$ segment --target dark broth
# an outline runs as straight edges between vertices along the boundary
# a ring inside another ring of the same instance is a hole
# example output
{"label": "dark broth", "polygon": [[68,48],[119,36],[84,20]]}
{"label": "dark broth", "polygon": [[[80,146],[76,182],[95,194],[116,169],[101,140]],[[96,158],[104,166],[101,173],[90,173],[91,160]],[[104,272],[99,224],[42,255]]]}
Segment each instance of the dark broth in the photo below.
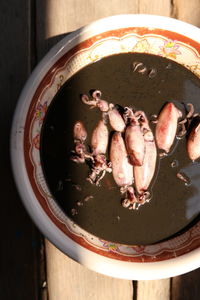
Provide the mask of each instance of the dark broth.
{"label": "dark broth", "polygon": [[[75,121],[80,120],[84,123],[88,132],[88,144],[90,143],[91,133],[101,116],[101,112],[97,108],[91,109],[80,101],[80,94],[87,94],[90,89],[98,89],[102,91],[102,99],[123,106],[131,106],[146,112],[149,119],[152,114],[158,114],[164,103],[175,99],[177,105],[183,107],[181,103],[193,103],[196,112],[200,112],[200,80],[191,72],[179,64],[165,58],[148,54],[138,54],[130,53],[110,56],[88,66],[79,71],[70,79],[64,85],[54,98],[48,110],[43,127],[41,142],[41,156],[44,173],[50,190],[63,211],[81,227],[87,231],[105,240],[127,244],[148,244],[157,242],[179,233],[198,219],[200,208],[200,166],[198,162],[192,163],[188,158],[186,151],[186,137],[176,142],[175,149],[168,157],[158,160],[157,169],[151,185],[153,197],[151,201],[137,210],[129,210],[121,207],[121,196],[111,174],[106,174],[100,187],[92,186],[86,179],[89,170],[87,165],[74,163],[69,159],[70,153],[74,146],[72,133]],[[148,73],[142,74],[132,71],[132,65],[134,61],[142,62],[149,71],[153,68],[158,71],[155,77],[149,78]],[[178,171],[183,171],[190,179],[190,185],[186,186],[176,175]],[[93,199],[84,202],[83,198],[92,195]],[[77,209],[77,214],[72,216],[72,209]],[[76,205],[79,201],[83,202],[82,206]],[[154,132],[155,127],[152,123],[151,127]],[[175,167],[171,166],[173,160]],[[76,186],[81,187],[81,192]]]}

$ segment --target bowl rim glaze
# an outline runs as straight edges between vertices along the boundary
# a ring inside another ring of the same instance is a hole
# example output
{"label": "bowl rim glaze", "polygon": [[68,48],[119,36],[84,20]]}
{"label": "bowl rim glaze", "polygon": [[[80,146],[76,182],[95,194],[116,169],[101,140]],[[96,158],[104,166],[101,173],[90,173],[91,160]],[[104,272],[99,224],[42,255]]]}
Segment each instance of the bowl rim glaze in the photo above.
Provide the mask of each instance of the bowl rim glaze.
{"label": "bowl rim glaze", "polygon": [[45,75],[64,54],[82,41],[105,32],[121,28],[137,27],[146,28],[157,28],[174,32],[189,38],[200,44],[200,29],[187,23],[166,17],[150,15],[133,15],[117,15],[98,20],[69,34],[51,49],[42,60],[35,69],[28,80],[21,94],[16,109],[12,125],[11,140],[11,159],[15,180],[23,203],[34,222],[45,236],[57,247],[63,252],[80,263],[93,270],[103,274],[115,277],[134,280],[149,279],[158,279],[172,277],[192,270],[200,266],[200,247],[194,250],[177,257],[160,261],[142,262],[130,262],[103,256],[88,249],[79,244],[62,232],[48,216],[42,208],[33,190],[28,177],[24,156],[24,128],[30,104],[35,92]]}

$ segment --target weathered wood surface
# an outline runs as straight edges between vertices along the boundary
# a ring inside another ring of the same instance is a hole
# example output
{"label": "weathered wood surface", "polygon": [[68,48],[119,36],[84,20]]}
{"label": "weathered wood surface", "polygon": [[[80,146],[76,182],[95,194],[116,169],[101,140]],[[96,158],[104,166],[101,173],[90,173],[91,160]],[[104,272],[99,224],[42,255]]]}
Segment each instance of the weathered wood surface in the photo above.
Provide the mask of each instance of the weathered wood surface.
{"label": "weathered wood surface", "polygon": [[172,280],[171,292],[171,296],[170,300],[199,300],[200,298],[200,287],[199,283],[200,279],[200,268],[196,270],[180,276],[174,277]]}
{"label": "weathered wood surface", "polygon": [[[158,14],[167,16],[170,14],[171,6],[169,0],[162,1],[152,0],[150,6],[148,0],[135,1],[129,0],[113,0],[109,1],[77,0],[57,0],[59,1],[50,0],[46,2],[37,1],[37,5],[36,9],[37,13],[37,48],[38,58],[42,57],[53,44],[63,35],[72,31],[97,19],[111,15],[126,13],[145,13]],[[47,262],[47,278],[48,284],[49,300],[62,300],[67,299],[71,293],[71,299],[132,299],[133,287],[131,281],[127,281],[110,278],[102,275],[96,274],[75,263],[61,253],[47,242],[46,244]],[[163,300],[168,300],[169,288],[169,279],[161,281],[155,281],[152,289],[152,283],[147,283],[144,285],[138,284],[137,293],[141,300],[151,291],[150,295],[156,299],[161,295]]]}
{"label": "weathered wood surface", "polygon": [[169,300],[170,298],[170,280],[162,279],[164,280],[141,281],[138,281],[137,286],[137,300],[145,300],[149,299],[154,300]]}
{"label": "weathered wood surface", "polygon": [[[0,86],[2,107],[0,111],[1,133],[2,141],[0,151],[1,159],[1,194],[2,198],[1,221],[1,236],[2,240],[1,259],[0,299],[33,300],[39,299],[40,284],[37,269],[37,254],[39,247],[38,239],[33,225],[20,202],[12,178],[9,159],[9,134],[12,115],[20,92],[36,59],[42,58],[49,48],[57,42],[63,35],[97,19],[111,15],[126,13],[145,13],[172,16],[200,27],[200,0],[122,0],[101,0],[97,1],[91,0],[21,0],[17,1],[1,0],[0,5],[1,34],[0,38],[1,50],[0,62],[1,70],[0,76],[1,82]],[[200,290],[198,286],[200,271],[198,270],[171,279],[152,281],[138,281],[134,292],[132,282],[110,278],[90,271],[74,262],[63,254],[46,240],[47,275],[48,279],[47,284],[49,300],[117,299],[154,300],[181,300],[200,299]],[[47,297],[46,288],[43,294],[45,300]]]}
{"label": "weathered wood surface", "polygon": [[181,20],[192,24],[199,27],[200,25],[200,1],[198,0],[173,0],[172,15],[174,17]]}
{"label": "weathered wood surface", "polygon": [[79,300],[83,299],[90,300],[100,300],[104,299],[109,300],[123,300],[121,299],[132,300],[133,296],[132,282],[130,281],[111,278],[112,277],[103,276],[95,272],[89,270],[71,259],[67,257],[63,254],[48,241],[46,241],[47,274],[48,290],[49,296],[49,300]]}
{"label": "weathered wood surface", "polygon": [[[37,1],[37,43],[38,57],[42,57],[53,44],[65,34],[74,30],[97,19],[111,15],[125,13],[142,13],[155,14],[175,17],[198,26],[200,21],[200,14],[199,10],[200,4],[198,0],[185,1],[179,0],[172,1],[168,0],[158,1],[160,0],[135,0],[137,1],[126,0],[122,1],[118,0],[113,1],[71,0],[66,1],[62,0],[57,1],[49,0],[48,3]],[[46,242],[47,264],[47,271],[49,300],[53,300],[76,299],[108,299],[112,296],[113,299],[130,299],[134,293],[134,299],[141,300],[169,300],[173,295],[173,300],[188,299],[183,297],[182,286],[186,280],[189,285],[193,286],[191,281],[186,277],[192,274],[194,283],[199,271],[195,271],[188,275],[177,277],[172,280],[172,287],[170,279],[151,281],[139,281],[133,285],[137,286],[135,293],[130,281],[125,282],[124,280],[111,279],[88,270],[74,262],[62,254],[53,246],[48,242]],[[200,295],[198,290],[196,293]],[[79,287],[74,289],[72,287]]]}
{"label": "weathered wood surface", "polygon": [[39,284],[37,274],[37,253],[40,248],[39,241],[33,225],[22,204],[16,190],[12,175],[10,163],[10,153],[9,144],[11,121],[14,110],[16,104],[21,90],[30,72],[31,67],[30,34],[31,29],[30,26],[30,0],[24,0],[14,1],[8,0],[2,0],[0,3],[0,24],[1,28],[0,41],[0,49],[1,53],[0,58],[0,88],[1,102],[0,117],[1,139],[0,155],[1,159],[0,167],[1,189],[0,228],[1,243],[0,257],[0,299],[11,300],[11,299],[22,300],[34,300],[38,299],[38,294]]}

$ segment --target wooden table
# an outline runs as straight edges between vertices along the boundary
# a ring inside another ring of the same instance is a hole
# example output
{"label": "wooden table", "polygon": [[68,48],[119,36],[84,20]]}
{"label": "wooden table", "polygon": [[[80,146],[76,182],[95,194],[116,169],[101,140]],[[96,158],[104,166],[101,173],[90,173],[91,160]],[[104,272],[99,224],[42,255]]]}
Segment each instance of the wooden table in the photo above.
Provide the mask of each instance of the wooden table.
{"label": "wooden table", "polygon": [[178,277],[154,281],[141,281],[135,282],[111,278],[101,275],[89,270],[68,258],[59,251],[49,242],[43,240],[27,215],[18,197],[12,177],[9,155],[9,134],[13,112],[20,92],[32,69],[48,50],[53,45],[67,33],[99,18],[116,14],[127,13],[145,13],[169,16],[200,26],[200,0],[98,0],[20,0],[16,1],[6,0],[1,0],[0,9],[1,33],[0,37],[1,53],[0,59],[1,81],[0,85],[2,106],[0,111],[1,133],[1,145],[0,149],[1,161],[1,194],[3,207],[1,211],[1,236],[2,240],[1,253],[0,299],[5,300],[39,300],[91,300],[104,299],[127,300],[131,299],[140,300],[200,300],[200,287],[198,283],[200,276],[200,269]]}

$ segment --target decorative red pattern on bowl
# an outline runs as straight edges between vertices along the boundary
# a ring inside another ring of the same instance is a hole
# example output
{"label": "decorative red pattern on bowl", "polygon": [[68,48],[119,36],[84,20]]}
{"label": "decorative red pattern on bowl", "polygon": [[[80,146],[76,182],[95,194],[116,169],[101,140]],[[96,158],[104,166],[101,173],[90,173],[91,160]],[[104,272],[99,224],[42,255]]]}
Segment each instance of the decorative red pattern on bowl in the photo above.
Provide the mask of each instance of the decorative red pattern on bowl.
{"label": "decorative red pattern on bowl", "polygon": [[[182,64],[200,78],[200,43],[189,36],[181,34],[168,29],[166,25],[162,25],[160,29],[158,25],[159,18],[166,24],[169,19],[165,18],[158,17],[154,19],[155,23],[154,27],[145,26],[134,26],[134,18],[133,16],[133,21],[129,20],[133,25],[122,28],[117,28],[121,25],[116,25],[110,30],[96,33],[94,29],[94,34],[87,34],[88,28],[82,30],[72,36],[67,38],[57,48],[53,53],[53,62],[45,63],[46,69],[40,72],[36,71],[33,75],[33,83],[30,79],[25,92],[26,97],[32,83],[32,95],[30,95],[29,103],[20,103],[26,113],[23,120],[19,121],[16,113],[12,134],[13,140],[12,144],[13,150],[13,161],[15,176],[17,176],[16,171],[15,152],[21,150],[24,158],[24,171],[27,175],[25,181],[28,181],[40,209],[62,233],[73,241],[75,245],[80,246],[96,254],[122,262],[137,263],[157,262],[166,261],[196,250],[200,248],[200,221],[187,231],[178,236],[156,244],[144,246],[142,245],[134,245],[130,246],[102,240],[94,236],[82,229],[68,218],[59,207],[50,192],[46,183],[42,169],[40,159],[40,135],[45,115],[54,96],[64,83],[75,73],[83,67],[102,58],[115,53],[120,53],[137,52],[154,54],[168,58]],[[45,231],[45,233],[58,247],[63,248],[58,241]],[[105,271],[109,275],[126,278],[126,276]],[[132,269],[127,277],[138,278]],[[30,213],[31,208],[22,195],[23,200]],[[163,275],[154,275],[160,278],[170,274],[161,272]],[[119,23],[117,18],[125,18],[125,16],[116,16],[114,21]],[[94,267],[95,271],[103,272],[97,268]],[[25,99],[23,94],[21,99]],[[42,231],[41,225],[38,225]],[[166,27],[166,31],[162,26]],[[19,179],[17,183],[19,187]],[[180,22],[173,20],[173,22]]]}

